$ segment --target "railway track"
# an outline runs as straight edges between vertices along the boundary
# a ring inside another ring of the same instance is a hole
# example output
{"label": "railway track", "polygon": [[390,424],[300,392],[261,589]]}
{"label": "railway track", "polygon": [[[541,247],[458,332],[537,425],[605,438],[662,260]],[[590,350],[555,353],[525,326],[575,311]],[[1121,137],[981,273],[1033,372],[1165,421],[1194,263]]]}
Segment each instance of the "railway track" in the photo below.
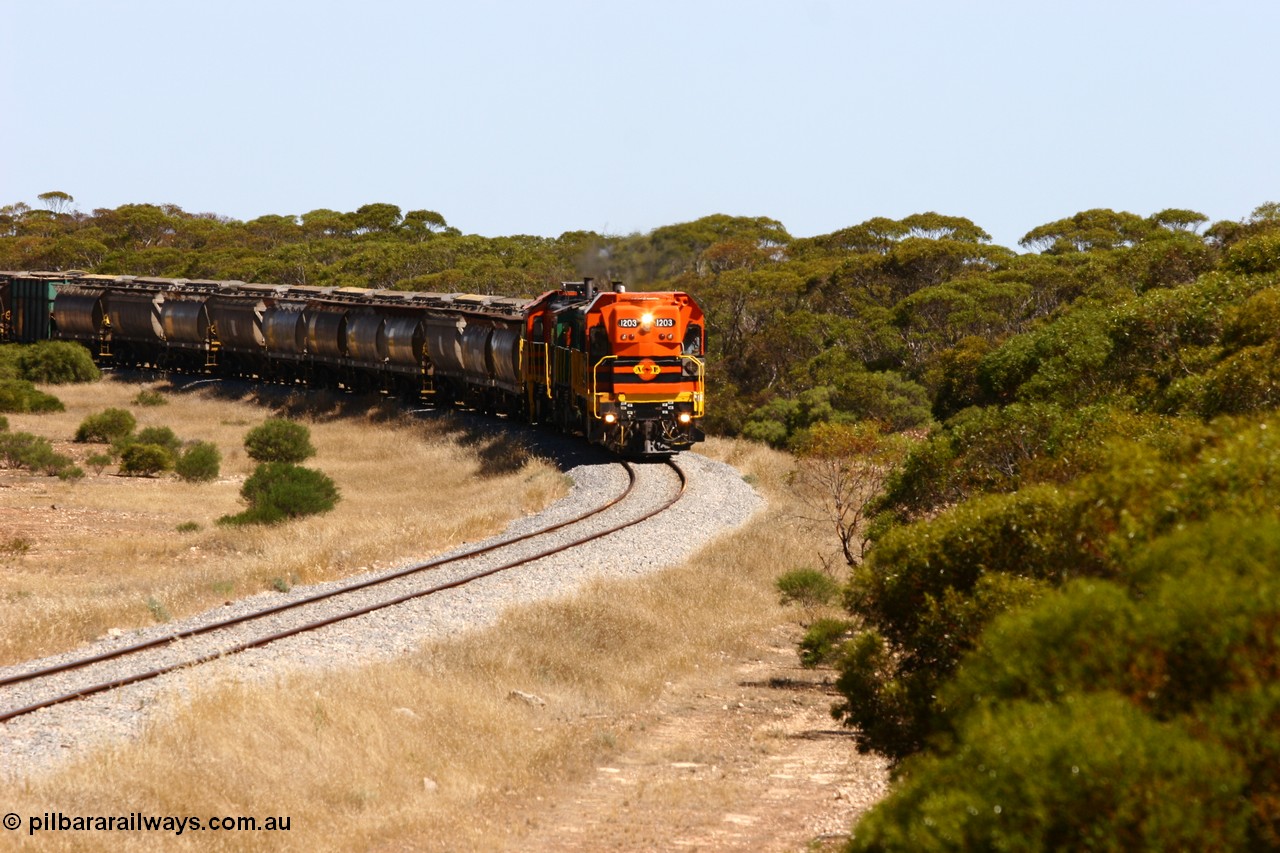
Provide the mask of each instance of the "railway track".
{"label": "railway track", "polygon": [[[190,627],[92,655],[63,659],[0,676],[0,724],[44,709],[124,687],[369,614],[471,585],[481,580],[557,555],[640,524],[674,506],[684,496],[687,475],[674,461],[642,466],[623,461],[628,480],[625,490],[608,501],[574,517],[514,537],[373,577],[343,584],[276,605]],[[660,470],[669,481],[668,486],[636,489],[642,479],[653,479]],[[666,492],[659,500],[647,492]]]}

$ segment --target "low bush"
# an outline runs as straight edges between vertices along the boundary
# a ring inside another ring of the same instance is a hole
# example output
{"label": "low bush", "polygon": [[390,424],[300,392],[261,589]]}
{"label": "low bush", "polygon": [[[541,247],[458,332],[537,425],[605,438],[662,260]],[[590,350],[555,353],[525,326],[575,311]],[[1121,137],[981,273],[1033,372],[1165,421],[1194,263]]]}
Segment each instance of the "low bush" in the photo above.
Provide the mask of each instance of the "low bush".
{"label": "low bush", "polygon": [[829,663],[834,660],[843,642],[848,639],[855,624],[847,620],[826,618],[816,620],[809,626],[799,644],[799,656],[803,666],[810,668]]}
{"label": "low bush", "polygon": [[169,451],[171,456],[176,459],[182,451],[182,443],[170,427],[164,426],[155,426],[142,429],[134,436],[138,444],[153,444],[163,447]]}
{"label": "low bush", "polygon": [[22,432],[0,432],[0,458],[10,468],[23,468],[39,473],[73,479],[83,476],[83,472],[76,469],[71,459],[65,455],[56,452],[49,441],[33,434]]}
{"label": "low bush", "polygon": [[250,458],[258,462],[265,463],[275,462],[296,464],[315,455],[316,451],[311,443],[309,429],[304,425],[288,420],[272,418],[248,432],[244,441],[246,451]]}
{"label": "low bush", "polygon": [[126,410],[117,408],[109,408],[99,413],[87,416],[79,426],[75,435],[75,442],[115,442],[131,434],[136,426],[136,420],[132,414]]}
{"label": "low bush", "polygon": [[65,407],[59,399],[52,395],[39,391],[31,382],[20,379],[0,379],[0,412],[23,413],[36,413],[64,411]]}
{"label": "low bush", "polygon": [[833,602],[839,593],[839,584],[823,571],[811,568],[801,568],[790,571],[778,578],[775,585],[780,595],[780,604],[796,603],[809,608]]}
{"label": "low bush", "polygon": [[166,405],[168,402],[167,398],[160,392],[148,389],[145,389],[138,392],[132,401],[135,405],[147,407],[152,407]]}
{"label": "low bush", "polygon": [[102,376],[87,349],[78,343],[67,341],[42,341],[20,348],[17,361],[20,377],[32,382],[51,384],[62,384],[98,381]]}
{"label": "low bush", "polygon": [[173,467],[173,458],[168,449],[160,445],[136,443],[126,447],[121,454],[120,473],[129,476],[144,476],[153,477]]}
{"label": "low bush", "polygon": [[229,524],[274,524],[288,519],[326,512],[333,509],[340,497],[337,487],[329,477],[321,472],[284,462],[267,462],[259,465],[242,486],[241,496],[249,505],[245,511],[233,516],[224,516],[219,522]]}
{"label": "low bush", "polygon": [[5,432],[9,430],[9,425],[8,421],[6,417],[0,414],[0,432]]}
{"label": "low bush", "polygon": [[11,380],[21,378],[18,361],[20,345],[12,344],[0,344],[0,380]]}
{"label": "low bush", "polygon": [[112,464],[114,460],[113,455],[102,453],[88,455],[84,463],[94,470],[95,475],[100,475],[106,467]]}
{"label": "low bush", "polygon": [[194,442],[185,449],[177,459],[174,470],[182,480],[190,482],[208,482],[218,478],[220,471],[221,455],[217,447],[212,442]]}

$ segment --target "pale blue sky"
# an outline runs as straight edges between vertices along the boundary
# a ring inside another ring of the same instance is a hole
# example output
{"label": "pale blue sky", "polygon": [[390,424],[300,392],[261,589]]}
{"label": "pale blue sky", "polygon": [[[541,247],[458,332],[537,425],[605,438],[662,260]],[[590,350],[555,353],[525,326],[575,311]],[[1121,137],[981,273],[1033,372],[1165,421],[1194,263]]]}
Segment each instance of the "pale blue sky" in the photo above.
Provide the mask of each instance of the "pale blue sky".
{"label": "pale blue sky", "polygon": [[1037,225],[1095,206],[1147,214],[1170,206],[1196,209],[1215,219],[1239,219],[1280,192],[1280,2],[911,2],[668,2],[495,2],[144,0],[0,0],[0,205],[57,189],[73,194],[81,211],[133,202],[168,203],[243,219],[381,202],[436,210],[466,233],[555,235],[574,229],[628,234],[716,213],[777,218],[797,237],[825,233],[880,215],[896,218],[927,210],[969,217],[1007,246]]}

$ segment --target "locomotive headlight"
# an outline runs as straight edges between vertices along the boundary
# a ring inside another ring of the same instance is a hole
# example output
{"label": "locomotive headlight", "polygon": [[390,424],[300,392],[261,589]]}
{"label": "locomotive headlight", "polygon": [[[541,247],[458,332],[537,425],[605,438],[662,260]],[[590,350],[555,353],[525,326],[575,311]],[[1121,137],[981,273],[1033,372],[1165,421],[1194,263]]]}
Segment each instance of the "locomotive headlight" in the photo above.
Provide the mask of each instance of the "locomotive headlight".
{"label": "locomotive headlight", "polygon": [[648,331],[653,327],[654,321],[654,317],[652,313],[644,313],[640,320],[641,327],[644,331]]}
{"label": "locomotive headlight", "polygon": [[612,424],[616,423],[617,419],[616,414],[611,412],[604,414],[603,419],[606,424]]}
{"label": "locomotive headlight", "polygon": [[687,412],[681,412],[678,416],[678,421],[683,425],[687,425],[691,423],[692,419],[692,415]]}

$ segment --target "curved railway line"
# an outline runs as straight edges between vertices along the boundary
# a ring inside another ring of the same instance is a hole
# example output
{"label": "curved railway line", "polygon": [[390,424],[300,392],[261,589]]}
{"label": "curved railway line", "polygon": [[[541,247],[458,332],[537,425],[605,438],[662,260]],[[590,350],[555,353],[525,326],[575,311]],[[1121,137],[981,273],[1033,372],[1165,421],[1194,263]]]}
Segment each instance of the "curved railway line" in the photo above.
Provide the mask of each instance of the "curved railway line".
{"label": "curved railway line", "polygon": [[[671,459],[663,463],[641,466],[621,461],[629,479],[625,491],[577,516],[517,536],[315,593],[287,602],[218,620],[88,656],[75,657],[0,677],[0,723],[44,709],[154,678],[411,601],[465,586],[481,579],[563,553],[644,522],[673,507],[683,497],[688,481],[685,471]],[[652,505],[644,505],[652,496],[636,497],[642,470],[646,479],[652,472],[665,471],[674,476],[669,485],[656,491],[667,493]],[[433,582],[369,602],[363,593],[417,576]],[[528,543],[575,526],[590,528],[565,541],[531,551]],[[218,638],[244,625],[279,617],[249,637]],[[447,567],[463,572],[436,581],[434,573]],[[118,673],[123,660],[137,657],[139,662],[127,672]],[[105,664],[117,671],[107,678],[93,672]],[[327,612],[320,616],[306,613],[321,603]],[[641,503],[638,514],[630,505]],[[73,672],[84,677],[76,682]],[[487,563],[496,556],[497,564]]]}

